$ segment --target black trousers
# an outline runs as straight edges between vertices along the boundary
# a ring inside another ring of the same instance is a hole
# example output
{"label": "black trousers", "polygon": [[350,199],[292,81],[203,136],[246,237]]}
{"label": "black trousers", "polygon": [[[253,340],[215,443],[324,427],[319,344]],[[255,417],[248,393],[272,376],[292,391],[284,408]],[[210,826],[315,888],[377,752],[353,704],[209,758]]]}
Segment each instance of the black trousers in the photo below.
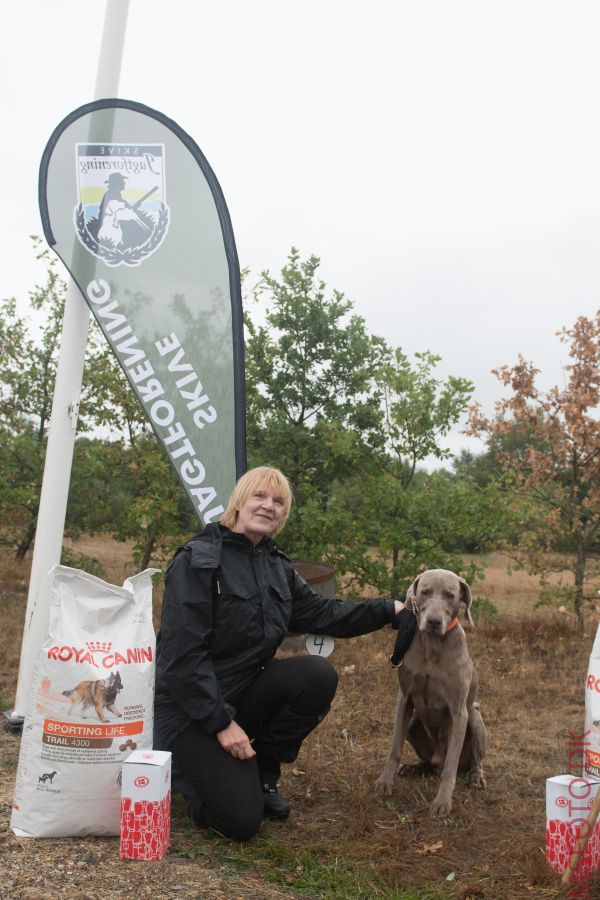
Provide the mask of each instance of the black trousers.
{"label": "black trousers", "polygon": [[336,670],[326,659],[316,656],[301,656],[291,658],[270,660],[249,688],[232,703],[236,709],[235,720],[253,741],[256,756],[248,760],[240,760],[223,750],[215,736],[208,735],[199,722],[193,722],[173,742],[173,789],[182,791],[195,821],[235,840],[247,840],[257,833],[263,814],[262,781],[276,782],[280,773],[280,764],[292,762],[297,756],[303,740],[326,715],[336,691],[338,678]]}

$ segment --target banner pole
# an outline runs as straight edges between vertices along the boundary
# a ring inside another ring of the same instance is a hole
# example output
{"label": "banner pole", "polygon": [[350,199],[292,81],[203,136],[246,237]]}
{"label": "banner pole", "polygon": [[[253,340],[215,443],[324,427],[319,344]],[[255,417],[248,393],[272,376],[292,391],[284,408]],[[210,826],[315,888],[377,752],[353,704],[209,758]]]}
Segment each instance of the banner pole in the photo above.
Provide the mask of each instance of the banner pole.
{"label": "banner pole", "polygon": [[[70,279],[68,284],[53,399],[36,530],[14,710],[5,715],[10,727],[17,731],[22,727],[36,655],[46,635],[48,623],[48,573],[52,567],[60,562],[83,372],[90,312],[74,280]],[[129,5],[129,0],[107,0],[94,96],[94,100],[117,97]]]}

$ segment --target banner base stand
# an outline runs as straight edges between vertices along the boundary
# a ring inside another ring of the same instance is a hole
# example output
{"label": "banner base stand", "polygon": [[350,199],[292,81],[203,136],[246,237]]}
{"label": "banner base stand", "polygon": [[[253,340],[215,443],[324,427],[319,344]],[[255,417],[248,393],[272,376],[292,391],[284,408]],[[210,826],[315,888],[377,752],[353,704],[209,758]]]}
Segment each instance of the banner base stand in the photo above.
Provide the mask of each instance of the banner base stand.
{"label": "banner base stand", "polygon": [[5,727],[10,731],[16,734],[22,731],[24,723],[24,718],[15,714],[14,711],[4,711],[3,713],[5,720]]}

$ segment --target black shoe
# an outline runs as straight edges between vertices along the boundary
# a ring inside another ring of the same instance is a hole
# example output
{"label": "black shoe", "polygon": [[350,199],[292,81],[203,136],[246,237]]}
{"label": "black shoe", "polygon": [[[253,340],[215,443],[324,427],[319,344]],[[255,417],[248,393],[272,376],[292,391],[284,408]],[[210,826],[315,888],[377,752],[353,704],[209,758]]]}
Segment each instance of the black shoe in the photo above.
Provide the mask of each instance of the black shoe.
{"label": "black shoe", "polygon": [[285,820],[289,815],[290,806],[288,802],[280,795],[276,784],[272,784],[265,782],[262,786],[263,790],[264,806],[263,818],[278,820]]}

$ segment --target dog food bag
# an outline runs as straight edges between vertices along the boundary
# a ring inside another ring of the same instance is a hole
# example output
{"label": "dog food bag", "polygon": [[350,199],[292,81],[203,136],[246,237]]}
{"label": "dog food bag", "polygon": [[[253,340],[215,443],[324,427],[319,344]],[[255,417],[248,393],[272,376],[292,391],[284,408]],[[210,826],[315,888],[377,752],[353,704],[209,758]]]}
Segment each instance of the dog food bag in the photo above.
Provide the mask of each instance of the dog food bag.
{"label": "dog food bag", "polygon": [[122,588],[111,585],[83,571],[56,565],[50,572],[49,636],[38,654],[26,709],[10,828],[19,836],[49,837],[120,834],[121,765],[135,749],[152,750],[155,659],[155,637],[152,618],[152,568],[126,580]]}
{"label": "dog food bag", "polygon": [[171,753],[167,751],[138,751],[131,754],[123,766],[121,802],[121,818],[120,857],[126,859],[151,860],[160,860],[168,850],[170,838],[171,762]]}
{"label": "dog food bag", "polygon": [[588,671],[585,688],[585,728],[583,776],[592,779],[600,780],[600,627],[599,625],[589,660]]}
{"label": "dog food bag", "polygon": [[[564,774],[546,779],[546,857],[549,867],[559,874],[563,873],[568,865],[581,831],[600,785],[599,781],[591,781],[585,778]],[[600,822],[596,822],[594,829],[574,875],[574,880],[580,880],[588,877],[600,867]]]}

